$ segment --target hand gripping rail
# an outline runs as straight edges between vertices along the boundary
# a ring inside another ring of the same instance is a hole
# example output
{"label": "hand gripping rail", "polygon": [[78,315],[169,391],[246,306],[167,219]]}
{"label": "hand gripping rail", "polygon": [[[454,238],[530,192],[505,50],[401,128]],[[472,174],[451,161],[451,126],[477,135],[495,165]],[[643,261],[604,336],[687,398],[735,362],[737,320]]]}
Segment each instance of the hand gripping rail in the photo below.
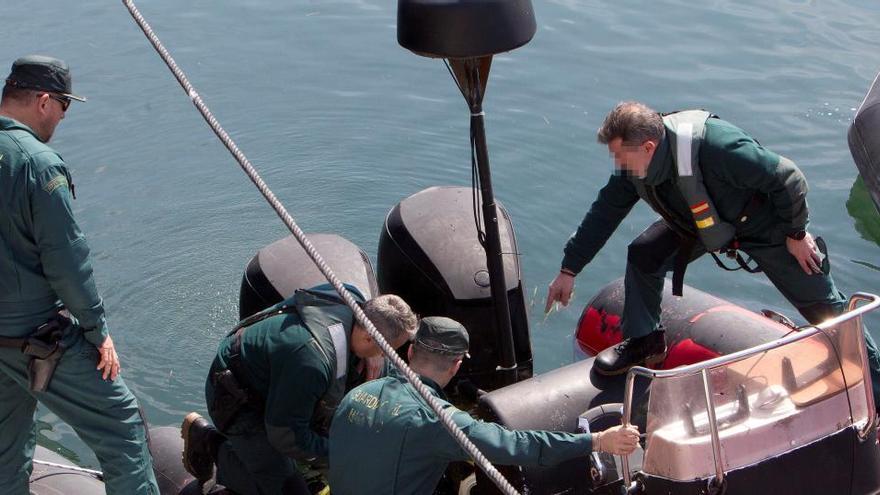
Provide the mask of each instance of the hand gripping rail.
{"label": "hand gripping rail", "polygon": [[504,493],[510,495],[518,495],[517,491],[495,468],[455,424],[450,413],[441,408],[440,404],[418,377],[396,353],[366,316],[339,279],[332,271],[285,208],[263,180],[247,158],[219,123],[142,15],[132,0],[123,0],[123,4],[154,47],[211,128],[231,153],[245,173],[260,191],[320,270],[352,310],[358,321],[366,330],[396,367],[403,372],[407,379],[438,416],[441,422],[464,450],[473,458],[475,462]]}
{"label": "hand gripping rail", "polygon": [[[867,293],[856,293],[851,296],[845,313],[814,326],[808,327],[801,331],[780,339],[748,349],[702,362],[669,370],[654,370],[642,367],[632,367],[628,373],[625,385],[623,413],[623,425],[630,424],[635,376],[641,376],[651,379],[677,377],[697,374],[701,374],[707,409],[716,476],[711,482],[717,486],[724,482],[725,473],[723,469],[718,428],[715,415],[711,381],[707,378],[710,369],[728,364],[805,339],[831,328],[847,320],[860,316],[877,308],[880,304],[880,296]],[[858,433],[860,439],[864,440],[876,424],[877,420],[873,395],[871,387],[865,387],[868,413],[868,420]],[[635,491],[636,485],[632,482],[628,456],[624,455],[621,460],[625,490]],[[864,383],[871,383],[870,373],[865,345],[859,345]],[[851,330],[861,332],[863,327],[860,325]],[[860,301],[868,304],[859,306]]]}

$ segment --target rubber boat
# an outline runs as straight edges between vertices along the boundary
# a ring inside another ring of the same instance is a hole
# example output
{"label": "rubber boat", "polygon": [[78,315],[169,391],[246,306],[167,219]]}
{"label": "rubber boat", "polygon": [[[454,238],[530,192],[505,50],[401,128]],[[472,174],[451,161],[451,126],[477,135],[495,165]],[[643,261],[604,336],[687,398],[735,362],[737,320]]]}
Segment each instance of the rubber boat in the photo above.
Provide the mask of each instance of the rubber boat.
{"label": "rubber boat", "polygon": [[[635,368],[625,375],[607,378],[591,371],[595,354],[620,340],[619,317],[624,299],[621,279],[602,288],[584,309],[573,338],[577,362],[534,377],[526,302],[512,221],[503,204],[493,201],[481,106],[493,54],[510,51],[528,42],[537,29],[530,0],[474,0],[466,1],[400,0],[398,6],[398,41],[416,54],[445,59],[471,111],[474,187],[435,186],[409,196],[391,208],[381,227],[376,270],[361,247],[334,233],[315,233],[308,236],[338,276],[365,294],[396,293],[405,298],[419,315],[445,315],[463,322],[471,332],[472,354],[448,388],[453,401],[479,418],[512,427],[573,431],[599,430],[622,421],[639,425],[644,434],[640,449],[625,458],[597,454],[553,467],[528,468],[498,466],[518,492],[533,494],[653,494],[675,495],[739,493],[862,494],[880,493],[880,447],[877,440],[877,420],[861,332],[863,315],[880,305],[878,296],[860,293],[852,296],[847,313],[814,327],[797,327],[786,317],[768,310],[758,314],[686,285],[683,298],[665,295],[661,312],[671,351],[658,369]],[[286,237],[258,250],[243,271],[238,309],[242,318],[301,289],[326,282],[294,237]],[[90,495],[104,493],[99,473],[80,469],[56,454],[38,446],[30,491],[36,495],[67,493]],[[150,429],[150,446],[162,495],[202,493],[181,464],[182,441],[175,426]],[[862,174],[880,164],[880,83],[874,82],[850,130],[850,147]],[[450,466],[436,494],[500,493],[484,474],[467,462]]]}

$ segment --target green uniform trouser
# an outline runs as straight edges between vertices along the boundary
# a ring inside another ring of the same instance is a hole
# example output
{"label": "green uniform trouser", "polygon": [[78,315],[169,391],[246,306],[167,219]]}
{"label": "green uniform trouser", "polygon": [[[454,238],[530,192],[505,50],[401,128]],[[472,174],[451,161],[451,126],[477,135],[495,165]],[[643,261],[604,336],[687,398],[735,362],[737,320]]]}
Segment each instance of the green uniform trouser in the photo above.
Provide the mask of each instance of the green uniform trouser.
{"label": "green uniform trouser", "polygon": [[[625,277],[625,299],[621,325],[624,338],[643,336],[659,328],[660,320],[662,291],[666,274],[671,271],[680,243],[679,236],[661,220],[651,225],[630,244]],[[813,325],[845,311],[846,299],[836,287],[830,274],[806,274],[784,244],[775,244],[741,241],[741,249],[754,260],[784,297]],[[880,351],[866,328],[864,333],[876,404],[880,409]],[[706,253],[702,248],[695,246],[692,260]]]}
{"label": "green uniform trouser", "polygon": [[[223,432],[227,439],[219,447],[216,460],[217,472],[217,482],[235,493],[261,495],[310,495],[310,491],[294,460],[280,452],[270,444],[264,425],[263,413],[245,405],[232,422]],[[206,398],[209,405],[214,399],[214,388],[209,377],[206,383]]]}
{"label": "green uniform trouser", "polygon": [[27,495],[36,440],[35,410],[38,400],[75,430],[78,435],[96,454],[104,474],[107,495],[120,495],[159,494],[146,439],[146,429],[135,398],[119,376],[113,381],[104,381],[96,367],[99,360],[97,349],[82,337],[81,330],[77,329],[66,334],[64,340],[69,346],[60,361],[46,392],[31,392],[28,387],[27,366],[29,358],[15,348],[0,348],[0,493],[7,495]]}
{"label": "green uniform trouser", "polygon": [[291,495],[309,495],[310,492],[294,461],[278,452],[269,442],[265,430],[226,436],[227,440],[219,447],[217,459],[217,482],[239,494],[272,495],[278,494]]}

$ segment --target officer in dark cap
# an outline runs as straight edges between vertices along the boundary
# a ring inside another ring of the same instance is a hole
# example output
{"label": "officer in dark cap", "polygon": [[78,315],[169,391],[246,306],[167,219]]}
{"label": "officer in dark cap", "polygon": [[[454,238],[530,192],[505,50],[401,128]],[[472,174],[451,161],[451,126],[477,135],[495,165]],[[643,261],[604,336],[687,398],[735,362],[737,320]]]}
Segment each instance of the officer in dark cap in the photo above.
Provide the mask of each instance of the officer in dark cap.
{"label": "officer in dark cap", "polygon": [[[347,394],[337,409],[330,431],[330,487],[334,495],[345,495],[382,493],[393,495],[433,493],[449,462],[468,460],[469,456],[445,429],[436,415],[400,373],[360,385]],[[626,455],[635,449],[639,436],[635,426],[617,426],[598,433],[576,434],[562,432],[509,430],[497,424],[478,421],[447,402],[443,390],[458,370],[468,351],[469,341],[467,330],[459,323],[446,317],[428,317],[421,320],[414,343],[409,350],[410,367],[417,373],[446,410],[451,412],[455,423],[492,463],[507,465],[553,465],[572,458],[586,456],[593,450]]]}
{"label": "officer in dark cap", "polygon": [[64,61],[36,54],[16,60],[2,90],[0,105],[0,494],[27,494],[36,436],[34,413],[38,400],[74,428],[84,442],[93,449],[103,469],[107,494],[159,494],[146,441],[146,429],[135,398],[119,375],[119,361],[105,319],[103,302],[96,289],[87,243],[74,218],[71,200],[75,195],[70,174],[60,155],[47,145],[72,101],[86,101],[73,93],[69,67]]}

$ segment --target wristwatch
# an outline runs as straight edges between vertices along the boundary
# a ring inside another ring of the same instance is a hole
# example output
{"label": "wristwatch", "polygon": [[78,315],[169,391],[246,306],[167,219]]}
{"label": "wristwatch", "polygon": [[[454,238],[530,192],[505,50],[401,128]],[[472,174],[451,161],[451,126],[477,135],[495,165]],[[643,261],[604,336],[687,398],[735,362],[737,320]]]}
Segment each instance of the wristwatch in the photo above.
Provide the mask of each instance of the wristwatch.
{"label": "wristwatch", "polygon": [[802,229],[797,231],[787,233],[785,236],[794,240],[800,241],[804,239],[806,235],[806,231]]}

